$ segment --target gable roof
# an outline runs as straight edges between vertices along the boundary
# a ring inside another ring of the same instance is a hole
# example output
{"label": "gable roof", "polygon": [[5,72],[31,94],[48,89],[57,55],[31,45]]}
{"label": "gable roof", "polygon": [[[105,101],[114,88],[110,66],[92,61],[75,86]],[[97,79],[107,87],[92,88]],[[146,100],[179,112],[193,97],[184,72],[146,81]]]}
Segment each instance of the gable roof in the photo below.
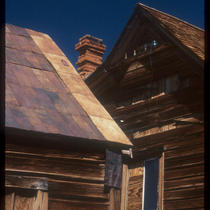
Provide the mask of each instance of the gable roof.
{"label": "gable roof", "polygon": [[46,34],[8,24],[6,26],[6,120],[6,127],[52,134],[57,134],[74,137],[112,142],[128,145],[132,145],[129,140],[82,80],[68,59],[61,50],[50,37]]}
{"label": "gable roof", "polygon": [[160,24],[173,34],[181,43],[190,49],[203,60],[204,60],[204,30],[201,29],[193,25],[179,19],[173,16],[157,10],[153,8],[147,6],[140,3],[139,2],[136,6],[141,7],[152,15],[160,21]]}
{"label": "gable roof", "polygon": [[[204,31],[201,29],[177,18],[152,8],[144,5],[140,3],[137,3],[133,13],[123,30],[113,48],[107,57],[102,65],[98,67],[96,71],[89,75],[85,80],[89,87],[93,84],[97,83],[101,83],[101,81],[95,81],[95,78],[101,77],[105,81],[109,74],[109,69],[113,68],[117,63],[124,61],[125,53],[133,47],[139,47],[138,44],[140,43],[143,36],[148,36],[150,32],[155,36],[159,36],[160,39],[166,39],[181,50],[181,51],[197,65],[203,69],[203,62],[205,58],[204,47]],[[150,25],[150,28],[146,27],[148,31],[143,31],[142,26],[146,24]],[[139,31],[143,32],[142,34],[138,35]],[[137,48],[131,49],[133,50]]]}

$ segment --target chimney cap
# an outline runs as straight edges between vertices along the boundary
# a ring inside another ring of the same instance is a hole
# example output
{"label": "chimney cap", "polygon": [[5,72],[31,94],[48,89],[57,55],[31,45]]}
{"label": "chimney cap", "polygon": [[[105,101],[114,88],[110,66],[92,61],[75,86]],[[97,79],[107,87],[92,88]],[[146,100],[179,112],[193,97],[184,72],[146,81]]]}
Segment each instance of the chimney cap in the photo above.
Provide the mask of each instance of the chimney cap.
{"label": "chimney cap", "polygon": [[100,39],[93,36],[89,34],[87,34],[85,35],[78,40],[81,41],[85,39],[88,39],[93,40],[93,41],[102,43],[103,41],[103,39]]}

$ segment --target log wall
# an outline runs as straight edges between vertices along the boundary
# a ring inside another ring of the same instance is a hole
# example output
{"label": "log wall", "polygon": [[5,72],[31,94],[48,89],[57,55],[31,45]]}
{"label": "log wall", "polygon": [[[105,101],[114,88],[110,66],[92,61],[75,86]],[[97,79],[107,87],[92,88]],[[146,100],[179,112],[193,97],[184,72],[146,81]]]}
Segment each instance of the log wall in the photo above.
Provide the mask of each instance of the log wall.
{"label": "log wall", "polygon": [[204,209],[204,137],[203,126],[197,126],[189,126],[170,131],[167,131],[163,134],[157,134],[149,135],[143,138],[135,139],[136,146],[134,154],[139,157],[136,159],[141,159],[146,157],[145,152],[152,154],[155,156],[158,155],[158,152],[155,155],[154,151],[159,151],[161,147],[165,157],[164,160],[164,184],[163,204],[165,209]]}
{"label": "log wall", "polygon": [[[165,43],[158,47],[149,55],[139,55],[120,63],[110,70],[110,78],[115,79],[115,84],[106,91],[105,86],[99,84],[91,87],[99,99],[107,109],[111,115],[134,144],[133,153],[134,160],[129,161],[128,165],[132,165],[135,163],[137,169],[139,163],[151,158],[164,156],[162,171],[160,172],[163,192],[159,194],[159,209],[204,209],[204,154],[203,91],[202,68],[195,65],[176,47],[169,43]],[[141,209],[141,192],[142,178],[137,176],[130,176],[128,188],[128,205],[129,209]],[[101,89],[104,89],[102,94]]]}
{"label": "log wall", "polygon": [[[72,151],[70,147],[69,150],[49,149],[38,147],[9,144],[6,145],[6,177],[15,176],[24,177],[22,176],[42,178],[47,179],[48,185],[48,206],[49,210],[68,209],[66,210],[78,209],[76,210],[85,209],[89,209],[93,210],[100,209],[108,209],[110,204],[109,194],[104,192],[104,168],[105,161],[104,153],[98,152],[86,152]],[[9,179],[5,187],[14,193],[18,187]],[[34,199],[33,195],[24,205],[28,205],[27,203]],[[29,185],[25,181],[24,188]],[[26,199],[23,195],[20,199]],[[11,192],[8,196],[12,196]]]}

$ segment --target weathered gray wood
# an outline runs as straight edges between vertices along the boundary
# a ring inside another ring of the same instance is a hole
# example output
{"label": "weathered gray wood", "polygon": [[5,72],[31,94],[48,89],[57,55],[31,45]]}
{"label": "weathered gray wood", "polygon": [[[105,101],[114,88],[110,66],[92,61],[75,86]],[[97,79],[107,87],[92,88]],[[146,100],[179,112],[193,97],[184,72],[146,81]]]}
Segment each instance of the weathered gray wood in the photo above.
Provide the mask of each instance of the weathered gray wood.
{"label": "weathered gray wood", "polygon": [[21,188],[27,189],[42,190],[48,190],[48,182],[46,178],[36,177],[19,176],[11,175],[6,175],[5,178],[5,183],[6,187]]}

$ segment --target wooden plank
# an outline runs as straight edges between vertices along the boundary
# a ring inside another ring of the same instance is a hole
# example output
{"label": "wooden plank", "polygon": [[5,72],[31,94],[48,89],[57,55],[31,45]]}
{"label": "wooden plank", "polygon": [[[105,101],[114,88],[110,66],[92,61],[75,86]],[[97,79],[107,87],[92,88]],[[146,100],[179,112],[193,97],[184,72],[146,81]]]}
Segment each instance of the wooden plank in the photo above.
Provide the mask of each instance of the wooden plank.
{"label": "wooden plank", "polygon": [[[189,125],[181,128],[178,128],[160,133],[151,134],[151,135],[143,137],[133,140],[135,147],[139,149],[147,147],[147,148],[151,147],[164,145],[166,148],[171,146],[172,144],[173,146],[180,142],[185,142],[185,141],[189,143],[192,138],[193,141],[197,141],[197,136],[195,139],[194,135],[202,135],[202,134],[204,127],[202,126],[193,125]],[[198,140],[200,141],[201,140],[198,136]]]}
{"label": "wooden plank", "polygon": [[203,186],[204,184],[204,177],[203,175],[201,176],[196,176],[183,178],[185,177],[183,177],[179,179],[169,180],[165,180],[164,185],[166,190],[169,190],[183,188],[181,189],[186,188],[191,187],[191,188],[195,186]]}
{"label": "wooden plank", "polygon": [[189,155],[188,154],[180,156],[178,154],[177,157],[169,158],[171,159],[167,159],[166,158],[165,165],[166,170],[170,170],[168,169],[183,167],[191,165],[204,163],[204,153],[200,153],[196,154],[197,153]]}
{"label": "wooden plank", "polygon": [[119,189],[111,188],[110,191],[110,205],[109,210],[120,210],[121,206],[120,208],[121,204],[120,206],[121,202],[121,193]]}
{"label": "wooden plank", "polygon": [[108,210],[109,206],[108,203],[104,202],[90,201],[77,200],[73,200],[67,199],[69,200],[59,199],[50,199],[49,202],[49,209],[52,210],[64,209],[67,210],[99,210],[97,209],[104,210]]}
{"label": "wooden plank", "polygon": [[14,210],[14,205],[15,193],[13,192],[14,193],[9,193],[5,195],[5,210]]}
{"label": "wooden plank", "polygon": [[178,140],[170,142],[169,141],[166,145],[165,143],[165,148],[166,150],[170,150],[179,149],[181,147],[186,147],[190,143],[188,142],[192,142],[190,144],[196,144],[196,145],[201,144],[201,146],[204,142],[204,133],[202,132],[197,132],[199,133],[195,133],[191,135],[180,137],[182,138],[174,138]]}
{"label": "wooden plank", "polygon": [[164,184],[164,169],[165,161],[164,163],[165,159],[164,156],[165,156],[163,152],[162,155],[159,160],[159,170],[158,185],[158,210],[163,210],[164,208],[164,202],[163,204],[164,196],[164,187],[165,189]]}
{"label": "wooden plank", "polygon": [[[162,112],[151,114],[153,115],[145,115],[144,117],[138,116],[139,117],[135,119],[137,120],[131,120],[126,122],[121,125],[122,129],[123,129],[128,132],[129,131],[130,132],[135,131],[138,127],[138,130],[145,130],[149,128],[147,127],[156,127],[161,125],[162,124],[168,124],[173,122],[176,126],[177,123],[176,118],[186,115],[190,113],[189,110],[192,109],[194,109],[190,111],[198,112],[202,106],[203,105],[197,104],[193,104],[192,106],[187,108],[183,106],[178,107],[174,107],[174,110],[171,110],[170,113],[171,114],[167,113],[163,114],[166,116],[160,115],[164,113],[160,113]],[[188,124],[194,124],[189,122]]]}
{"label": "wooden plank", "polygon": [[103,164],[105,161],[105,153],[100,152],[99,150],[97,151],[89,151],[85,149],[81,154],[81,150],[79,151],[74,150],[76,149],[69,149],[71,148],[66,149],[66,148],[61,149],[57,147],[56,149],[41,147],[33,147],[28,145],[24,145],[24,147],[21,145],[10,144],[6,144],[6,153],[11,153],[27,155],[36,156],[44,158],[56,158],[58,159],[71,161],[74,160],[81,160],[92,162],[97,162]]}
{"label": "wooden plank", "polygon": [[160,157],[163,151],[164,151],[162,146],[160,147],[156,147],[149,150],[139,151],[137,150],[133,151],[133,160],[128,161],[130,162],[143,162],[145,160],[157,157]]}
{"label": "wooden plank", "polygon": [[182,200],[166,200],[164,201],[165,209],[196,209],[194,210],[199,209],[203,209],[204,207],[204,198],[202,197],[197,197],[199,198],[187,199],[186,198]]}
{"label": "wooden plank", "polygon": [[192,144],[187,145],[187,149],[186,146],[184,147],[177,148],[173,150],[166,151],[165,154],[165,158],[168,159],[166,158],[171,158],[179,156],[180,158],[180,156],[184,156],[196,154],[204,153],[204,142],[201,143],[201,145],[199,141],[198,144],[194,144],[190,145]]}
{"label": "wooden plank", "polygon": [[36,198],[32,197],[25,197],[17,194],[15,195],[14,210],[33,210],[34,204],[34,199]]}
{"label": "wooden plank", "polygon": [[34,209],[32,210],[48,210],[48,192],[44,192],[40,190],[39,191],[38,189],[37,194],[34,204]]}
{"label": "wooden plank", "polygon": [[199,176],[204,174],[204,165],[202,164],[196,164],[192,166],[188,166],[183,168],[182,167],[180,168],[168,170],[165,170],[165,180],[170,180],[180,178],[196,176]]}
{"label": "wooden plank", "polygon": [[199,186],[195,187],[189,188],[174,190],[166,191],[164,193],[164,199],[167,200],[171,200],[184,199],[195,198],[199,198],[204,196],[204,188]]}
{"label": "wooden plank", "polygon": [[68,198],[73,197],[90,198],[91,199],[92,198],[104,200],[108,200],[108,194],[104,193],[104,184],[88,183],[79,182],[73,181],[64,181],[52,179],[49,179],[48,184],[49,182],[49,196],[52,197],[57,197],[59,196],[60,198],[64,197]]}
{"label": "wooden plank", "polygon": [[[184,92],[189,95],[188,100],[184,99],[184,95],[182,92],[182,94],[178,91],[172,94],[165,94],[162,90],[162,94],[158,95],[158,97],[154,97],[151,92],[150,94],[151,96],[145,102],[145,99],[139,99],[139,103],[134,101],[132,105],[128,105],[129,100],[131,100],[130,103],[133,101],[131,99],[124,100],[126,105],[116,108],[113,107],[111,111],[113,118],[117,118],[121,117],[122,119],[131,120],[132,116],[134,118],[138,115],[143,117],[151,115],[155,108],[157,109],[159,108],[162,113],[160,113],[161,117],[167,118],[167,114],[171,118],[174,114],[190,111],[186,109],[186,107],[182,104],[188,105],[192,109],[196,110],[200,110],[203,108],[198,105],[203,103],[199,101],[195,102],[190,94],[190,92],[189,88],[184,88],[187,89]],[[199,94],[196,97],[202,93],[197,92],[199,91],[198,87],[194,87],[195,94]],[[182,100],[184,102],[181,104]],[[142,90],[137,90],[137,91],[141,91]],[[178,100],[180,100],[179,104]],[[183,110],[181,108],[182,106]],[[127,105],[126,103],[127,100]]]}
{"label": "wooden plank", "polygon": [[22,188],[27,189],[34,189],[39,190],[37,189],[47,190],[48,188],[47,178],[35,177],[19,176],[11,175],[6,175],[5,178],[5,183],[6,187]]}
{"label": "wooden plank", "polygon": [[42,210],[48,210],[48,192],[43,192],[42,206]]}
{"label": "wooden plank", "polygon": [[142,208],[142,204],[143,186],[143,179],[144,167],[141,165],[137,167],[129,170],[129,174],[130,174],[129,178],[128,195],[128,209],[131,210],[135,210],[140,209]]}
{"label": "wooden plank", "polygon": [[54,159],[34,157],[28,157],[23,155],[11,154],[7,154],[6,159],[6,166],[7,170],[17,170],[25,172],[37,172],[41,174],[41,173],[58,175],[64,175],[69,177],[76,178],[95,180],[99,180],[103,179],[104,175],[104,164],[98,163],[91,163],[82,159],[80,160],[69,161],[64,159]]}
{"label": "wooden plank", "polygon": [[37,193],[34,205],[34,210],[42,210],[42,192],[39,190],[38,189]]}
{"label": "wooden plank", "polygon": [[129,175],[128,166],[125,164],[123,164],[122,181],[121,197],[121,205],[120,210],[127,210],[128,204],[128,191]]}

